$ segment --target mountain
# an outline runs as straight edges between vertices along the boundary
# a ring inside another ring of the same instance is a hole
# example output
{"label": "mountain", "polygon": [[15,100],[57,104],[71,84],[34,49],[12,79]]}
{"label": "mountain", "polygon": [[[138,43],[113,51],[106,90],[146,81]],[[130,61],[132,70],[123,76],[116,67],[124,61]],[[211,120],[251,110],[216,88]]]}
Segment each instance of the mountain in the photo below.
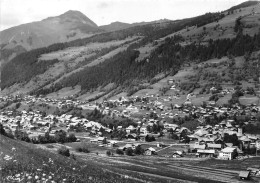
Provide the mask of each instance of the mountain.
{"label": "mountain", "polygon": [[[149,93],[154,94],[168,91],[167,79],[176,79],[182,95],[194,92],[198,94],[204,93],[217,84],[225,86],[235,86],[242,82],[244,86],[254,87],[255,91],[259,90],[252,83],[256,82],[258,77],[257,62],[257,56],[260,46],[259,20],[260,16],[260,6],[256,4],[239,8],[232,11],[228,10],[216,13],[208,13],[195,17],[174,21],[163,20],[151,22],[145,22],[130,24],[119,22],[112,23],[105,32],[82,39],[57,44],[20,54],[3,66],[1,88],[3,94],[18,93],[40,94],[57,97],[76,96],[85,100],[107,99],[119,94],[128,95]],[[98,28],[104,30],[104,26]]]}
{"label": "mountain", "polygon": [[119,21],[115,22],[110,23],[112,24],[104,25],[100,26],[100,29],[102,29],[106,31],[113,31],[120,30],[136,26],[138,26],[150,24],[161,23],[169,22],[172,20],[164,19],[160,19],[162,20],[158,20],[149,22],[141,22],[129,24],[130,23],[117,22]]}
{"label": "mountain", "polygon": [[71,41],[79,38],[88,37],[101,31],[96,24],[82,13],[78,11],[74,11],[70,10],[59,16],[55,17],[50,17],[45,19],[41,21],[29,23],[21,25],[4,30],[0,32],[1,57],[0,60],[6,60],[15,53],[19,53],[36,48],[45,47],[55,43]]}

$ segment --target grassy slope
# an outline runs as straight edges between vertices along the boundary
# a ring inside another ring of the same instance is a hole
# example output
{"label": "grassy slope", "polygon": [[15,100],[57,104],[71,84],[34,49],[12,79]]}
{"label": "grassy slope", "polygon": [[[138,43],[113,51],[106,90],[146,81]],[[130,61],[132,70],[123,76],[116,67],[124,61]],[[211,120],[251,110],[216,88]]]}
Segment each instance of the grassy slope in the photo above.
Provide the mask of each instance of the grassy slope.
{"label": "grassy slope", "polygon": [[[36,182],[36,178],[41,180],[48,179],[47,183],[53,180],[56,182],[102,182],[110,183],[109,182],[117,183],[130,182],[178,182],[182,183],[187,182],[218,182],[208,178],[189,175],[178,170],[172,169],[160,164],[157,165],[157,158],[153,159],[153,158],[143,156],[133,157],[121,156],[123,157],[111,157],[99,156],[92,154],[77,153],[75,152],[77,160],[58,155],[54,149],[44,149],[41,145],[37,147],[36,145],[10,139],[0,135],[0,182],[11,182],[11,180],[20,178],[21,182]],[[15,148],[14,152],[11,148]],[[54,144],[55,146],[60,144]]]}
{"label": "grassy slope", "polygon": [[[38,148],[34,145],[23,142],[10,139],[1,135],[0,138],[0,163],[1,167],[0,172],[0,182],[10,182],[10,176],[15,176],[24,180],[21,182],[29,182],[29,176],[33,176],[31,180],[35,180],[35,176],[42,178],[46,177],[57,182],[62,182],[65,178],[65,182],[120,182],[137,182],[130,179],[125,179],[121,176],[106,172],[106,169],[97,166],[96,164],[89,162],[87,164],[80,161],[69,158]],[[8,156],[13,159],[6,160]],[[12,151],[13,146],[17,150]],[[53,178],[49,178],[50,175]]]}
{"label": "grassy slope", "polygon": [[[236,19],[241,16],[242,17],[242,21],[245,26],[250,25],[250,28],[244,28],[244,34],[248,34],[252,36],[258,32],[257,28],[259,28],[260,5],[248,6],[250,7],[241,8],[241,11],[238,10],[233,12],[233,14],[227,15],[227,11],[225,17],[217,22],[214,22],[198,28],[194,26],[179,31],[164,37],[157,40],[158,45],[152,45],[150,43],[143,47],[139,49],[141,53],[139,58],[137,60],[141,59],[148,58],[151,51],[161,44],[163,44],[166,38],[171,37],[175,35],[179,35],[184,36],[185,40],[182,44],[184,45],[197,40],[206,41],[212,39],[234,38],[237,35],[234,31],[234,27]],[[156,84],[151,85],[152,89],[144,89],[139,91],[133,95],[138,95],[153,94],[160,93],[160,89],[164,87],[168,86],[167,81],[170,79],[178,80],[181,82],[190,82],[188,77],[192,75],[196,76],[198,73],[196,69],[192,69],[192,67],[187,67],[182,69],[174,76],[169,76],[160,80]],[[228,72],[226,67],[222,67],[216,68],[210,67],[205,70],[210,71],[222,72],[220,71]],[[212,59],[205,62],[206,63],[217,63],[229,60],[225,57],[220,59]],[[209,100],[207,96],[205,99],[194,99],[193,102],[199,105],[203,101]],[[226,98],[220,101],[221,104],[226,103],[230,97],[226,97]],[[198,82],[202,85],[206,84],[209,81],[201,80]],[[175,93],[169,90],[166,94],[171,95]],[[239,57],[235,59],[238,63],[241,58]],[[206,31],[203,30],[203,27],[206,27]],[[257,13],[252,16],[252,12]],[[181,103],[185,102],[182,99]],[[256,98],[252,101],[255,102]],[[250,84],[247,81],[246,84]],[[196,90],[200,92],[200,89]]]}

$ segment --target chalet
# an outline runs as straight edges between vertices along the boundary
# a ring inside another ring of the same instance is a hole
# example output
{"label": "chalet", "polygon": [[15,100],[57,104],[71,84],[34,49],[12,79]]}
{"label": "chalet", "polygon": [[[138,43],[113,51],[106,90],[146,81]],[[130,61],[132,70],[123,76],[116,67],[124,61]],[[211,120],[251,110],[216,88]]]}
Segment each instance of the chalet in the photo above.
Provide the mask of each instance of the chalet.
{"label": "chalet", "polygon": [[117,141],[112,141],[110,140],[107,145],[110,147],[116,147],[117,145]]}
{"label": "chalet", "polygon": [[172,155],[173,158],[178,158],[183,157],[183,151],[174,151]]}
{"label": "chalet", "polygon": [[237,153],[237,152],[236,148],[231,147],[227,147],[223,149],[219,152],[219,159],[223,159],[230,160],[234,159]]}
{"label": "chalet", "polygon": [[131,134],[127,134],[126,137],[128,139],[132,139],[136,140],[137,139],[137,135],[134,133],[129,133]]}
{"label": "chalet", "polygon": [[197,152],[196,156],[197,155],[199,157],[213,157],[215,154],[215,150],[211,149],[198,149]]}
{"label": "chalet", "polygon": [[137,129],[133,126],[131,124],[130,126],[126,128],[126,132],[129,133],[133,132]]}
{"label": "chalet", "polygon": [[174,83],[174,79],[169,79],[168,82],[169,84],[173,84]]}
{"label": "chalet", "polygon": [[151,147],[145,150],[145,155],[152,156],[150,155],[155,155],[156,154],[156,150],[153,148]]}
{"label": "chalet", "polygon": [[131,105],[127,107],[126,110],[128,112],[135,113],[139,112],[139,109],[137,107],[133,106],[132,107]]}
{"label": "chalet", "polygon": [[207,130],[203,129],[198,129],[200,130],[197,130],[194,134],[200,137],[201,137],[209,133]]}
{"label": "chalet", "polygon": [[205,144],[201,145],[199,143],[195,143],[193,146],[193,148],[195,151],[195,152],[199,149],[206,149],[206,145]]}
{"label": "chalet", "polygon": [[148,135],[147,134],[147,127],[143,126],[140,128],[140,134]]}
{"label": "chalet", "polygon": [[253,141],[246,136],[242,136],[242,137],[238,139],[242,142],[243,147],[249,147],[251,142]]}
{"label": "chalet", "polygon": [[208,149],[217,150],[221,150],[222,149],[222,145],[220,144],[213,144],[209,143],[208,145],[207,143],[207,147]]}
{"label": "chalet", "polygon": [[124,146],[122,146],[117,149],[119,149],[124,151],[129,148],[133,149],[133,150],[140,144],[134,145],[136,144],[127,144]]}

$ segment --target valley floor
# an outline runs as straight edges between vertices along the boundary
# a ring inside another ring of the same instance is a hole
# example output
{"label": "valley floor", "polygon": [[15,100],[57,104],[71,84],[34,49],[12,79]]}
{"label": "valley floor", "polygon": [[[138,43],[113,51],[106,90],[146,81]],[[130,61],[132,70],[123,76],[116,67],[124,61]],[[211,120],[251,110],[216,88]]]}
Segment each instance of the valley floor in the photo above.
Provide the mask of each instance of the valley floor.
{"label": "valley floor", "polygon": [[[208,159],[180,158],[175,159],[156,156],[127,156],[121,155],[108,156],[104,154],[90,153],[80,153],[75,151],[71,146],[67,146],[70,150],[74,154],[84,162],[86,163],[91,162],[96,164],[101,167],[110,167],[111,172],[115,173],[119,175],[129,175],[129,178],[137,181],[138,182],[147,182],[147,180],[143,179],[140,180],[134,176],[138,175],[142,177],[149,177],[151,182],[157,181],[162,182],[191,182],[189,183],[198,182],[212,183],[219,182],[232,182],[234,183],[245,182],[240,180],[238,176],[240,171],[242,167],[245,169],[250,166],[257,165],[260,163],[260,157],[256,157],[250,158],[244,161],[238,160],[231,161],[212,159]],[[55,153],[56,149],[52,149],[46,148],[46,145],[37,145],[43,148],[49,150]],[[258,182],[259,180],[250,180],[253,182]],[[55,147],[57,148],[62,145],[59,144]]]}

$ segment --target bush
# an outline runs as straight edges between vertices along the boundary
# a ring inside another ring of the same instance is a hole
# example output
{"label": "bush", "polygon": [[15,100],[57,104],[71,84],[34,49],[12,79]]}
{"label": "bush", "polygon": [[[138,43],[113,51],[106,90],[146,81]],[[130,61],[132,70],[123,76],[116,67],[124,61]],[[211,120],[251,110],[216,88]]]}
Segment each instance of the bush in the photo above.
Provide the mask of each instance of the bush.
{"label": "bush", "polygon": [[76,156],[72,153],[71,152],[70,157],[71,159],[76,160]]}
{"label": "bush", "polygon": [[6,133],[2,124],[0,124],[0,134],[5,135],[6,135]]}
{"label": "bush", "polygon": [[145,139],[146,142],[150,142],[155,141],[155,137],[154,136],[150,136],[148,134],[145,138]]}
{"label": "bush", "polygon": [[52,145],[48,145],[45,147],[50,148],[54,148],[54,146]]}
{"label": "bush", "polygon": [[70,152],[69,149],[64,146],[58,149],[58,154],[62,154],[61,155],[69,157],[70,156]]}
{"label": "bush", "polygon": [[144,154],[145,151],[144,150],[141,146],[137,146],[134,151],[134,152],[136,155],[140,155]]}
{"label": "bush", "polygon": [[77,139],[73,133],[70,133],[68,137],[68,142],[76,142]]}
{"label": "bush", "polygon": [[85,143],[81,143],[81,145],[77,147],[76,146],[76,151],[80,152],[89,153],[90,151],[88,149],[87,145]]}
{"label": "bush", "polygon": [[125,152],[127,154],[125,155],[132,156],[133,154],[133,149],[131,148],[127,148]]}
{"label": "bush", "polygon": [[119,149],[117,149],[116,152],[116,154],[123,155],[124,154],[123,150]]}
{"label": "bush", "polygon": [[107,151],[106,152],[107,156],[110,156],[114,154],[109,150]]}
{"label": "bush", "polygon": [[179,136],[175,133],[172,133],[171,136],[172,139],[175,140],[179,140]]}
{"label": "bush", "polygon": [[61,130],[61,131],[55,133],[55,138],[56,142],[65,143],[67,140],[67,135],[65,131]]}

